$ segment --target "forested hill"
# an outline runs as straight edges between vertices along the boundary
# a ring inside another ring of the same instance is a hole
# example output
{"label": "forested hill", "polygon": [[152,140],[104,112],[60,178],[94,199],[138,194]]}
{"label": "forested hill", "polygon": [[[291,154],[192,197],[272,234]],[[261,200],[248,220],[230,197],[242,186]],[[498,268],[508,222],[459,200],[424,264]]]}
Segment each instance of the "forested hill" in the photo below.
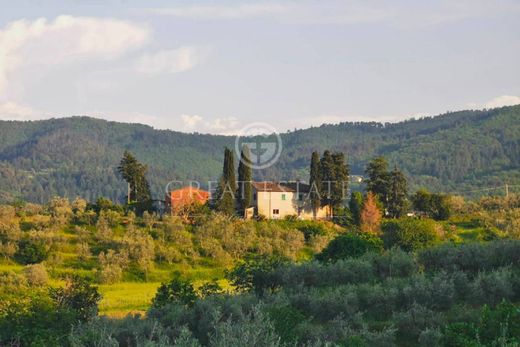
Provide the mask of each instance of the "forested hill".
{"label": "forested hill", "polygon": [[[224,146],[234,147],[234,137],[184,133],[154,129],[146,125],[118,123],[84,117],[72,117],[30,122],[0,121],[0,200],[19,198],[36,202],[46,202],[53,194],[70,197],[81,196],[91,201],[102,195],[118,201],[125,195],[126,184],[117,176],[116,168],[124,150],[131,150],[138,159],[149,166],[149,177],[155,197],[162,197],[165,183],[171,180],[213,180],[219,177]],[[331,149],[344,151],[348,156],[352,174],[362,174],[367,161],[377,155],[385,155],[392,165],[397,164],[410,178],[413,187],[426,186],[432,190],[464,192],[502,185],[506,182],[513,186],[520,184],[520,105],[482,111],[464,111],[390,124],[373,123],[343,123],[336,125],[326,125],[282,134],[283,151],[277,165],[255,174],[257,178],[276,179],[306,179],[311,152],[317,150]]]}

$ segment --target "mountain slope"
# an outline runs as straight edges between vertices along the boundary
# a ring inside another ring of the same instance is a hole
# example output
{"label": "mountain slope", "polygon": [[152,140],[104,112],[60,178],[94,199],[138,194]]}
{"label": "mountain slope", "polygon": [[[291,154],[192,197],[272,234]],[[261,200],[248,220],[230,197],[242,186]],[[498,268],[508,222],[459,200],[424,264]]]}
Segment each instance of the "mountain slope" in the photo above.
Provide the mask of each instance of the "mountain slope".
{"label": "mountain slope", "polygon": [[[62,195],[72,198],[79,195],[91,200],[103,195],[115,200],[124,197],[126,185],[118,178],[115,169],[124,150],[128,149],[149,166],[149,177],[155,197],[161,197],[165,184],[171,180],[216,180],[220,172],[224,146],[234,146],[234,137],[202,134],[188,134],[172,131],[156,130],[146,125],[118,123],[84,117],[67,118],[28,122],[0,121],[0,199],[6,200],[18,197],[37,202],[44,202],[54,195]],[[464,111],[392,124],[370,123],[343,123],[336,125],[327,125],[281,134],[284,151],[275,166],[255,173],[257,178],[274,179],[306,179],[310,155],[313,150],[335,149],[347,153],[353,174],[362,174],[367,161],[375,155],[385,155],[392,165],[397,164],[409,176],[414,188],[421,185],[440,191],[457,191],[478,190],[484,187],[500,185],[507,181],[511,185],[520,184],[520,105],[483,111]]]}

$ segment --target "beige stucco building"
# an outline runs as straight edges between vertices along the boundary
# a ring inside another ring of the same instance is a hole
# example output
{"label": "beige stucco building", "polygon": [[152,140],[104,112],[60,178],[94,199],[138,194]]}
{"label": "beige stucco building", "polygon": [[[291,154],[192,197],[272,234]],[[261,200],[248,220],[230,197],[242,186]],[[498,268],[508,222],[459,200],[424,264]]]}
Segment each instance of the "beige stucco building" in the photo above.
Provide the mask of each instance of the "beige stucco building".
{"label": "beige stucco building", "polygon": [[301,219],[324,219],[329,217],[328,208],[322,207],[317,210],[315,217],[309,198],[309,193],[310,185],[299,182],[290,182],[286,183],[276,182],[253,182],[253,204],[256,215],[263,216],[268,219],[282,219],[288,216],[294,216]]}

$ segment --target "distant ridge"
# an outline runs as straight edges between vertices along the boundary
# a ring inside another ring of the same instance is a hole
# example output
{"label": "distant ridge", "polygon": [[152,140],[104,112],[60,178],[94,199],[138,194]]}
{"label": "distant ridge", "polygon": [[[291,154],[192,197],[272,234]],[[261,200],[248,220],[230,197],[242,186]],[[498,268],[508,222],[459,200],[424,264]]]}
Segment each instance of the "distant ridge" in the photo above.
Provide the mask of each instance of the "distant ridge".
{"label": "distant ridge", "polygon": [[[155,197],[162,197],[163,188],[169,180],[216,180],[220,173],[224,146],[234,146],[234,137],[203,134],[189,134],[167,130],[156,130],[147,125],[119,123],[86,117],[74,117],[25,122],[17,121],[0,121],[0,200],[12,200],[16,198],[37,202],[47,202],[54,194],[69,197],[81,196],[92,201],[102,195],[118,201],[123,198],[126,186],[117,176],[115,169],[124,150],[128,149],[149,166],[149,177]],[[276,165],[255,173],[257,179],[306,179],[311,151],[329,149],[344,151],[348,155],[352,174],[362,174],[367,161],[375,155],[385,155],[392,165],[398,165],[409,176],[414,188],[424,185],[433,190],[465,192],[488,186],[496,186],[507,182],[511,185],[520,184],[520,105],[489,110],[453,112],[434,117],[427,117],[394,123],[353,122],[319,126],[281,134],[284,150]]]}

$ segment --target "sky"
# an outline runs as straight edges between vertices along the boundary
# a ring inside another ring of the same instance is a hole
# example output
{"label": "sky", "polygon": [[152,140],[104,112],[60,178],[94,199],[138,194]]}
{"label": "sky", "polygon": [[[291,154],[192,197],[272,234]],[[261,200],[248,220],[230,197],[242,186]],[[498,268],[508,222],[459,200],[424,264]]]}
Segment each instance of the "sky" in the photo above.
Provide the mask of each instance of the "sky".
{"label": "sky", "polygon": [[458,110],[489,108],[520,103],[520,0],[445,0],[429,1],[397,0],[391,1],[351,0],[333,1],[213,1],[47,0],[0,0],[0,120],[32,120],[83,115],[115,121],[150,124],[154,128],[218,134],[235,134],[254,122],[266,123],[281,132],[329,123],[352,121],[395,121]]}

